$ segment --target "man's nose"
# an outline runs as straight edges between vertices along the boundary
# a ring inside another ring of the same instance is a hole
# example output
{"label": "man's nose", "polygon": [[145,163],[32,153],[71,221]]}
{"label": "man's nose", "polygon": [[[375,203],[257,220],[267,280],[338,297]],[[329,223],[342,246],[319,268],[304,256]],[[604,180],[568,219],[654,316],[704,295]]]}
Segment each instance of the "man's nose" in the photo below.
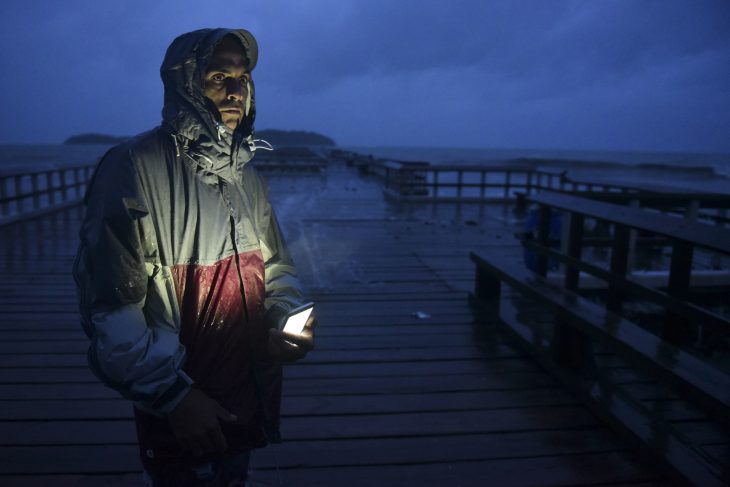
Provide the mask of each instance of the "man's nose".
{"label": "man's nose", "polygon": [[241,101],[247,96],[247,83],[243,83],[237,79],[229,79],[226,85],[226,98],[230,100],[234,100]]}

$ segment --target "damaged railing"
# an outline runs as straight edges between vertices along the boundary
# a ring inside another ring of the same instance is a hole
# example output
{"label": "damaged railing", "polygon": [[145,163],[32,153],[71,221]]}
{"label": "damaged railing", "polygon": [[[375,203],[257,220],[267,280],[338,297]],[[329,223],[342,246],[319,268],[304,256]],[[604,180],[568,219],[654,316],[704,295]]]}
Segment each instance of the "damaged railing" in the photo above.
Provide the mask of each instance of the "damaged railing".
{"label": "damaged railing", "polygon": [[386,195],[401,201],[416,202],[502,202],[516,200],[518,193],[529,194],[542,189],[560,189],[564,177],[562,173],[521,165],[431,165],[424,163],[401,161],[383,161],[379,163],[371,165],[370,172],[383,178]]}

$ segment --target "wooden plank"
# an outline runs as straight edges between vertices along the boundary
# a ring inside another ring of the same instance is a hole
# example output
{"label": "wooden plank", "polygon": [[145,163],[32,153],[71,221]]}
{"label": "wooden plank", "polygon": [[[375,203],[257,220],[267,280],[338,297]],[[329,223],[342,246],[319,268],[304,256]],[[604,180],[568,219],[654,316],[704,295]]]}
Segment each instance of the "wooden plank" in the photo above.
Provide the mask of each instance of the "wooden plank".
{"label": "wooden plank", "polygon": [[392,466],[327,468],[323,469],[294,469],[281,471],[279,475],[274,471],[256,471],[253,476],[254,481],[276,483],[281,479],[283,483],[297,486],[346,485],[353,487],[420,485],[458,485],[462,487],[483,487],[486,478],[491,484],[508,487],[572,485],[576,486],[597,483],[617,482],[626,485],[637,480],[660,482],[666,475],[656,469],[652,471],[645,467],[640,467],[630,461],[621,453],[604,453],[561,457],[520,458],[490,461],[454,462]]}
{"label": "wooden plank", "polygon": [[[562,405],[576,405],[576,400],[564,390],[552,387],[506,390],[485,390],[443,393],[381,394],[336,395],[284,396],[282,403],[282,417],[299,416],[326,416],[336,414],[374,414],[435,411],[454,411]],[[115,399],[35,399],[31,401],[19,400],[0,400],[0,420],[11,420],[130,419],[132,412],[131,403],[121,398]]]}
{"label": "wooden plank", "polygon": [[[355,350],[378,349],[408,349],[457,347],[461,348],[475,345],[494,343],[489,337],[473,337],[463,334],[418,334],[414,335],[406,334],[389,336],[385,335],[366,336],[358,335],[336,336],[317,338],[316,350],[344,350],[351,349]],[[61,341],[57,342],[50,340],[6,342],[0,342],[0,354],[33,353],[74,353],[85,352],[88,347],[88,339],[72,341]]]}
{"label": "wooden plank", "polygon": [[[479,208],[479,227],[464,227],[460,222],[478,209],[466,207],[459,217],[443,207],[422,219],[422,210],[389,222],[378,184],[367,183],[368,189],[338,197],[324,192],[314,206],[327,210],[326,219],[294,207],[291,218],[299,222],[311,217],[307,225],[323,237],[316,246],[308,236],[302,237],[314,261],[328,269],[339,269],[324,279],[305,265],[302,275],[319,305],[320,330],[317,348],[304,363],[288,367],[283,408],[285,433],[296,440],[282,446],[285,473],[302,470],[322,472],[323,485],[342,485],[330,479],[326,472],[361,468],[367,485],[387,485],[388,475],[381,475],[380,466],[399,468],[403,462],[413,462],[413,468],[437,464],[457,466],[474,461],[474,479],[489,476],[494,463],[515,462],[511,469],[521,475],[518,458],[551,458],[564,475],[583,463],[575,458],[582,453],[617,453],[616,470],[626,469],[625,447],[618,443],[546,375],[508,345],[491,322],[475,326],[476,315],[458,290],[470,282],[470,265],[465,252],[471,247],[491,251],[517,244],[506,232],[501,208]],[[108,472],[136,471],[136,450],[128,403],[95,381],[80,383],[62,382],[70,378],[85,380],[87,340],[80,329],[74,287],[68,271],[75,253],[80,211],[10,227],[0,240],[0,265],[8,269],[5,295],[0,294],[0,365],[7,380],[53,378],[59,383],[0,384],[0,426],[14,428],[29,441],[48,442],[53,432],[59,445],[0,447],[0,461],[27,466],[25,479],[59,485],[66,481],[98,486],[122,480]],[[605,480],[605,473],[580,470],[572,476],[594,483]],[[622,369],[612,378],[642,387],[641,379]],[[261,454],[263,473],[275,475],[271,450]],[[332,241],[352,251],[346,256],[333,251],[324,243]],[[426,311],[432,318],[421,321],[412,315],[416,311]],[[69,473],[62,477],[36,475],[42,471]],[[665,399],[658,391],[645,390],[647,397]],[[79,446],[77,436],[88,438],[95,444]],[[674,418],[693,417],[677,407]],[[71,475],[97,468],[94,476]],[[3,486],[19,477],[0,476]],[[647,473],[620,478],[635,481]],[[393,476],[391,484],[402,484],[402,479]],[[53,240],[55,247],[39,244]],[[0,429],[0,444],[7,437]],[[661,404],[668,411],[673,402]],[[295,477],[288,484],[301,485]],[[128,443],[109,444],[127,438]]]}
{"label": "wooden plank", "polygon": [[[69,474],[56,474],[38,475],[34,472],[24,475],[2,475],[3,487],[95,487],[99,486],[110,487],[140,487],[141,483],[141,474],[137,469],[134,473],[122,474],[107,474],[107,472],[91,475],[80,475],[76,472]],[[87,454],[84,452],[72,452],[68,451],[67,456],[71,455],[82,458]],[[110,447],[110,454],[117,453]],[[48,452],[52,454],[55,452]]]}
{"label": "wooden plank", "polygon": [[[452,392],[524,389],[554,386],[555,381],[543,373],[521,372],[486,375],[461,376],[457,375],[421,377],[403,377],[312,379],[290,379],[284,386],[285,394],[289,396],[297,396],[317,394],[324,396],[336,395],[391,394],[438,392]],[[95,398],[116,398],[119,394],[95,381],[87,383],[67,383],[45,384],[41,387],[37,384],[0,384],[0,398],[13,400]]]}
{"label": "wooden plank", "polygon": [[[475,346],[463,347],[425,348],[386,350],[379,349],[373,350],[323,350],[317,349],[309,354],[304,361],[295,365],[302,365],[312,363],[349,363],[421,361],[433,361],[479,359],[485,359],[486,353]],[[87,367],[87,355],[83,349],[75,353],[0,354],[0,367],[66,367],[70,366]],[[488,359],[526,356],[525,352],[519,352],[507,345],[497,343],[489,350]]]}
{"label": "wooden plank", "polygon": [[[138,486],[141,478],[139,474],[142,469],[139,457],[139,449],[136,444],[118,445],[97,444],[92,446],[72,446],[68,445],[58,446],[37,446],[15,447],[0,446],[0,477],[4,486],[15,485],[36,486],[44,483],[23,483],[29,477],[23,477],[12,479],[3,478],[7,475],[34,474],[94,474],[114,472],[121,473],[135,472],[139,473],[132,478],[125,478],[123,482],[136,481]],[[86,480],[88,485],[103,485],[95,483],[102,481],[102,477],[94,477]],[[45,485],[84,485],[82,484],[63,484],[63,478],[57,479],[53,482]],[[78,478],[71,477],[66,480],[77,480]]]}
{"label": "wooden plank", "polygon": [[[253,466],[257,469],[289,469],[416,464],[431,464],[435,462],[507,459],[518,457],[526,458],[543,456],[610,452],[622,449],[615,438],[604,431],[586,429],[565,431],[514,432],[409,438],[359,439],[333,441],[290,441],[253,453]],[[132,472],[140,470],[136,445],[112,445],[100,448],[102,455],[90,453],[99,446],[74,445],[68,446],[0,447],[0,455],[7,460],[7,468],[0,464],[0,472],[12,474],[27,473],[92,473],[102,471]],[[38,457],[49,460],[38,465]]]}
{"label": "wooden plank", "polygon": [[[484,410],[480,411],[418,412],[374,415],[330,415],[325,422],[317,417],[290,417],[282,425],[282,435],[287,441],[320,439],[327,440],[357,438],[420,436],[562,429],[577,429],[596,427],[596,421],[583,407],[569,406],[555,406],[547,408],[541,406],[533,408]],[[99,444],[116,444],[133,443],[137,440],[133,420],[98,421],[94,420],[80,421],[69,420],[60,422],[32,421],[0,422],[0,437],[4,446],[18,445]],[[104,435],[99,435],[99,431],[104,431]]]}
{"label": "wooden plank", "polygon": [[[428,334],[429,335],[463,334],[471,332],[474,328],[474,324],[470,321],[466,323],[448,323],[432,317],[419,320],[414,317],[415,324],[365,324],[358,326],[353,325],[341,326],[326,319],[318,317],[318,323],[316,331],[317,339],[329,337],[344,336],[354,337],[371,336],[383,336]],[[82,328],[78,325],[76,329],[36,330],[0,330],[0,340],[7,343],[16,342],[57,340],[62,341],[88,340]]]}
{"label": "wooden plank", "polygon": [[[367,326],[392,326],[396,325],[445,326],[464,324],[470,324],[474,322],[474,312],[466,309],[451,311],[430,311],[431,318],[425,319],[420,319],[412,312],[391,313],[386,315],[352,316],[345,320],[340,315],[317,310],[318,321],[322,330],[335,329],[357,328]],[[75,313],[71,319],[66,315],[56,318],[39,318],[35,314],[30,316],[27,314],[11,316],[0,313],[0,317],[5,321],[0,322],[0,334],[4,331],[24,331],[31,332],[47,330],[51,331],[58,330],[73,331],[82,330],[80,320]]]}
{"label": "wooden plank", "polygon": [[[484,373],[499,373],[521,371],[535,372],[539,370],[535,365],[521,358],[505,358],[505,359],[485,361],[481,360],[459,360],[383,363],[341,363],[336,365],[328,364],[304,363],[292,366],[285,366],[285,375],[286,379],[305,378],[404,377],[414,376],[445,375],[478,375]],[[17,368],[0,368],[0,384],[67,383],[97,382],[98,380],[88,367]]]}

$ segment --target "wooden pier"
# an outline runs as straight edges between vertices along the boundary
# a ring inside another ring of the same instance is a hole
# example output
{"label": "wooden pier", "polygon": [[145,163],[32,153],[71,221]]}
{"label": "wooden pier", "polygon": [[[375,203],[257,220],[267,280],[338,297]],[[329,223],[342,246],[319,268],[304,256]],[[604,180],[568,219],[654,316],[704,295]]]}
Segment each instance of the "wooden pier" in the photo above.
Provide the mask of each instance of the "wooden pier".
{"label": "wooden pier", "polygon": [[[376,486],[684,485],[685,481],[675,471],[615,433],[504,331],[494,310],[473,308],[467,294],[474,289],[474,269],[468,254],[522,256],[514,215],[506,205],[467,205],[451,206],[395,204],[384,197],[379,179],[362,179],[354,168],[334,164],[321,174],[270,178],[272,195],[310,297],[318,303],[317,347],[304,362],[286,367],[282,432],[285,442],[254,454],[254,485],[321,486]],[[130,405],[97,381],[86,367],[86,338],[80,327],[71,270],[83,210],[77,206],[3,227],[0,246],[0,484],[6,486],[137,486],[139,465]],[[605,361],[614,381],[630,389],[649,405],[660,409],[667,400],[622,362]],[[692,433],[711,443],[719,432],[701,426]],[[691,422],[692,411],[674,411],[679,421]]]}

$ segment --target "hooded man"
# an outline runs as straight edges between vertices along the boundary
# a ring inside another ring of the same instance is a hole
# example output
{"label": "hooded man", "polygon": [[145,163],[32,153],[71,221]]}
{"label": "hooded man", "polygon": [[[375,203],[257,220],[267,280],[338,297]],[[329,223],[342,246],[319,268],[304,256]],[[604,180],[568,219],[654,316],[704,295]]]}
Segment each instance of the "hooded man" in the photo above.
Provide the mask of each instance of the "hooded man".
{"label": "hooded man", "polygon": [[301,359],[312,348],[314,321],[311,317],[302,335],[285,334],[278,329],[287,312],[303,303],[294,265],[283,240],[263,182],[249,162],[255,151],[253,136],[255,100],[251,74],[257,62],[258,44],[247,30],[205,29],[181,35],[169,46],[161,70],[165,91],[162,125],[111,149],[100,161],[85,198],[87,209],[81,232],[81,241],[74,268],[84,329],[91,341],[88,353],[89,366],[102,381],[133,402],[142,463],[154,485],[193,485],[214,478],[223,485],[245,479],[249,450],[277,440],[281,382],[281,362]]}

